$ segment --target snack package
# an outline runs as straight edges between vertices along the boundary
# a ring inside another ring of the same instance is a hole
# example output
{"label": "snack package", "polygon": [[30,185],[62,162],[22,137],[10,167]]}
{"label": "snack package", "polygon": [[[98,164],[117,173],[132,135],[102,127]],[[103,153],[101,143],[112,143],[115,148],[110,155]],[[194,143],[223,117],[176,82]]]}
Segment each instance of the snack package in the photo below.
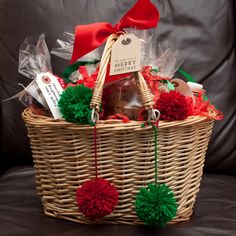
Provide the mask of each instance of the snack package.
{"label": "snack package", "polygon": [[[19,72],[28,78],[33,80],[24,90],[23,96],[19,96],[19,101],[28,107],[31,107],[32,110],[38,114],[41,114],[43,110],[47,111],[42,114],[48,114],[52,115],[55,119],[62,118],[57,104],[60,96],[65,86],[64,81],[60,78],[52,73],[51,62],[50,54],[47,47],[44,34],[42,34],[37,37],[32,37],[26,38],[20,47],[19,54],[19,66],[18,68]],[[30,99],[29,94],[31,97]]]}
{"label": "snack package", "polygon": [[23,90],[16,94],[4,100],[4,101],[8,101],[12,99],[18,99],[24,106],[29,107],[34,106],[34,107],[38,106],[40,108],[45,107],[47,110],[47,105],[44,98],[40,92],[35,79],[39,73],[44,72],[51,71],[51,61],[50,56],[45,40],[45,36],[46,35],[42,34],[37,37],[30,37],[26,38],[20,46],[19,53],[19,60],[18,69],[19,73],[32,80],[29,85],[25,87],[25,86],[19,83],[23,88]]}
{"label": "snack package", "polygon": [[[59,76],[53,75],[51,65],[51,61],[50,54],[47,47],[44,34],[42,34],[37,37],[30,37],[26,38],[20,46],[19,53],[19,58],[18,71],[23,75],[33,81],[28,86],[24,87],[21,83],[20,85],[25,89],[8,99],[7,100],[11,99],[16,98],[26,107],[30,107],[33,112],[37,114],[42,115],[52,116],[56,119],[61,117],[57,105],[57,101],[65,86],[64,82]],[[48,79],[39,79],[42,77]]]}
{"label": "snack package", "polygon": [[166,41],[158,44],[157,51],[155,45],[153,45],[154,39],[147,48],[148,52],[145,53],[146,57],[146,63],[143,68],[143,73],[144,77],[149,85],[152,92],[155,98],[155,102],[159,98],[160,94],[164,92],[168,92],[175,89],[174,84],[171,83],[171,79],[173,79],[175,73],[178,69],[182,62],[182,58],[180,53],[171,43]]}
{"label": "snack package", "polygon": [[138,117],[139,111],[142,107],[137,90],[137,88],[135,80],[133,74],[129,75],[131,76],[124,77],[124,78],[106,85],[103,92],[103,98],[104,118],[106,119],[111,116],[119,114],[125,116],[131,120],[138,120]]}

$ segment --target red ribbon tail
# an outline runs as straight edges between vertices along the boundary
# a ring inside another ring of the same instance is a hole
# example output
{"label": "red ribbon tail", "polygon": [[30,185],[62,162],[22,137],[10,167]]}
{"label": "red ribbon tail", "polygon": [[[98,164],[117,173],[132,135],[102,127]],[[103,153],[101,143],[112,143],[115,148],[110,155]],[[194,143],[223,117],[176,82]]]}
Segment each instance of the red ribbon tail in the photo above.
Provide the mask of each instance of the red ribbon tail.
{"label": "red ribbon tail", "polygon": [[160,15],[158,10],[153,3],[149,0],[138,0],[136,4],[126,13],[117,25],[122,28],[134,28],[142,30],[156,27],[158,23]]}

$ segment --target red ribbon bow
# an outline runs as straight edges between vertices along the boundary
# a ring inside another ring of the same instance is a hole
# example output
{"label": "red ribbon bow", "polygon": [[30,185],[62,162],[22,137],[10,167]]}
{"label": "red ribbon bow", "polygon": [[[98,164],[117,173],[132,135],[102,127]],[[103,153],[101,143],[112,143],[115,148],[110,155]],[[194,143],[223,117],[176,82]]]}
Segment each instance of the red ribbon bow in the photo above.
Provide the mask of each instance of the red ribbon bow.
{"label": "red ribbon bow", "polygon": [[71,63],[75,62],[78,59],[103,44],[108,37],[113,33],[118,33],[119,31],[123,31],[123,28],[134,28],[142,30],[144,29],[148,29],[156,27],[159,19],[159,13],[157,9],[154,4],[153,4],[148,0],[138,0],[136,4],[122,17],[119,23],[114,26],[108,22],[103,22],[95,23],[87,25],[78,25],[75,29],[75,38],[73,52],[71,60]]}

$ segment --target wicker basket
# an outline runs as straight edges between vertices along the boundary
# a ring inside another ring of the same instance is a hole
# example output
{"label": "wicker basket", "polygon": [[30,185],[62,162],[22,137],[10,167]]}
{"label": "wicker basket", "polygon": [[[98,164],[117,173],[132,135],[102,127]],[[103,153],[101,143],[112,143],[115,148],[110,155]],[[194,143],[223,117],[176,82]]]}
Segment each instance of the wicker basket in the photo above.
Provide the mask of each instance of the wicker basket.
{"label": "wicker basket", "polygon": [[[106,223],[141,224],[134,210],[134,203],[136,195],[140,188],[154,182],[154,133],[151,126],[141,127],[141,122],[133,121],[125,124],[115,120],[99,121],[97,125],[97,142],[98,172],[100,177],[104,177],[115,185],[119,193],[119,203],[111,214],[101,219],[95,220],[88,220],[79,212],[76,200],[76,189],[87,180],[94,178],[95,169],[94,162],[94,138],[93,127],[86,125],[79,125],[70,123],[63,120],[55,120],[49,117],[32,114],[31,109],[26,109],[22,115],[26,125],[31,144],[35,167],[37,189],[42,201],[44,211],[46,215],[83,223]],[[205,155],[214,120],[198,116],[193,116],[183,121],[166,122],[160,121],[158,129],[158,182],[167,184],[173,191],[178,204],[177,215],[170,223],[175,223],[188,220],[192,213],[194,204],[201,180]],[[97,107],[101,101],[102,87],[104,82],[105,72],[102,67],[99,73],[92,101],[93,107]],[[150,108],[152,104],[152,99],[148,94],[144,82],[139,80],[138,85],[144,106]],[[103,56],[101,65],[107,66],[108,58]],[[105,55],[108,55],[107,50],[110,46],[109,42],[105,48]]]}

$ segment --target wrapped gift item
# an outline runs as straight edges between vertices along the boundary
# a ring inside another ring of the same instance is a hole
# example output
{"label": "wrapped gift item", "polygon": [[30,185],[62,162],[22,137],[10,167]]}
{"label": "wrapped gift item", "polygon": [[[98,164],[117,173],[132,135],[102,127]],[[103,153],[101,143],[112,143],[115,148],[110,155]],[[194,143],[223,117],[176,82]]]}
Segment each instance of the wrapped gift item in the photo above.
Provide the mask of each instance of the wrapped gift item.
{"label": "wrapped gift item", "polygon": [[131,120],[138,120],[138,116],[139,112],[142,107],[139,96],[137,90],[137,88],[135,80],[133,76],[128,77],[120,80],[106,85],[104,89],[103,96],[103,107],[104,111],[105,119],[110,116],[113,115],[117,114],[121,114],[127,117]]}
{"label": "wrapped gift item", "polygon": [[[42,34],[37,37],[29,37],[24,40],[20,47],[19,54],[19,60],[18,71],[23,75],[32,81],[25,87],[23,84],[19,83],[24,89],[12,97],[5,99],[5,101],[18,98],[18,99],[25,107],[30,107],[35,114],[43,114],[49,116],[54,116],[54,118],[60,118],[60,112],[57,106],[57,102],[60,94],[65,87],[65,83],[61,78],[57,76],[52,74],[51,61],[50,55],[47,47],[44,34]],[[55,116],[55,109],[58,115]],[[40,87],[39,80],[42,82]]]}

